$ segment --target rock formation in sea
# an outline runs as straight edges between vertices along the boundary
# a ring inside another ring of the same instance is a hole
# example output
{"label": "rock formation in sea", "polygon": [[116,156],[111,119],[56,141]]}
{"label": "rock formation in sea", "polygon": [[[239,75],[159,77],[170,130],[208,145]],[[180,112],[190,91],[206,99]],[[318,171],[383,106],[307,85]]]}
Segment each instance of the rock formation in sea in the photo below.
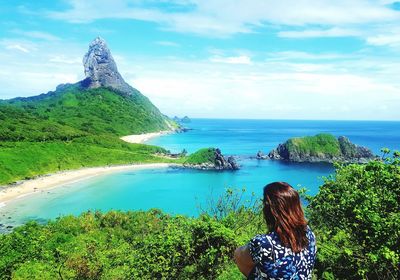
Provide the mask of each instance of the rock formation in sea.
{"label": "rock formation in sea", "polygon": [[359,163],[365,163],[378,157],[372,153],[372,151],[368,148],[356,145],[350,141],[347,137],[341,136],[336,139],[333,135],[327,134],[321,134],[314,136],[310,136],[299,138],[292,138],[283,143],[278,145],[278,147],[269,152],[268,157],[270,159],[291,161],[292,162],[332,162]]}
{"label": "rock formation in sea", "polygon": [[191,121],[191,119],[187,116],[182,117],[184,118],[180,118],[176,116],[174,116],[173,120],[180,123],[190,123]]}
{"label": "rock formation in sea", "polygon": [[256,159],[267,159],[269,158],[267,154],[266,156],[261,150],[259,151],[258,151],[256,155]]}
{"label": "rock formation in sea", "polygon": [[181,120],[182,123],[190,123],[191,121],[191,120],[188,116],[184,116]]}
{"label": "rock formation in sea", "polygon": [[119,91],[126,94],[131,94],[136,90],[126,83],[118,71],[117,66],[105,41],[105,40],[100,37],[97,37],[90,43],[88,52],[85,55],[83,59],[84,70],[86,78],[82,82],[81,80],[81,85],[88,88],[108,87]]}
{"label": "rock formation in sea", "polygon": [[239,166],[233,156],[229,156],[226,160],[225,158],[222,154],[220,149],[218,147],[215,151],[215,157],[214,164],[216,169],[231,170],[235,170],[239,169]]}
{"label": "rock formation in sea", "polygon": [[[197,169],[208,170],[238,170],[240,167],[233,156],[225,157],[219,148],[205,148],[207,149],[202,149],[191,155],[189,157],[188,161],[184,163],[184,167]],[[196,158],[194,161],[190,158]]]}

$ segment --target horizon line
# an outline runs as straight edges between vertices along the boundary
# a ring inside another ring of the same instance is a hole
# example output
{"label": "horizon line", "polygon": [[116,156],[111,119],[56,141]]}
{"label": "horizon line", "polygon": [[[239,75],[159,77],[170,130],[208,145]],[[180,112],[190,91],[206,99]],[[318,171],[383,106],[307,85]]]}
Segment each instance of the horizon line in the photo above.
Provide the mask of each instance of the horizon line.
{"label": "horizon line", "polygon": [[[244,118],[214,117],[191,117],[187,115],[184,116],[187,116],[191,119],[212,120],[245,120],[266,121],[338,121],[349,122],[353,121],[366,122],[400,122],[400,119],[385,119],[381,120],[373,119],[294,119],[290,118],[286,119],[260,118]],[[169,117],[172,119],[176,116],[172,117]]]}

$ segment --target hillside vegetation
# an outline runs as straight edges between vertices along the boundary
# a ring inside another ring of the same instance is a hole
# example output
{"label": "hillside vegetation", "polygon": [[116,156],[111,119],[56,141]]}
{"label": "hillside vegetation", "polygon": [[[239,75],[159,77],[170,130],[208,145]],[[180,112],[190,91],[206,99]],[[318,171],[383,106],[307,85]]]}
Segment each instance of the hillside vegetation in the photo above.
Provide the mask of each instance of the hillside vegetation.
{"label": "hillside vegetation", "polygon": [[[109,134],[119,136],[144,133],[170,129],[169,125],[176,125],[173,121],[162,115],[158,109],[144,96],[138,92],[131,95],[122,94],[114,90],[105,88],[87,89],[82,89],[77,85],[70,85],[56,91],[37,96],[25,98],[17,98],[0,102],[0,104],[9,105],[23,109],[25,113],[32,116],[20,116],[25,117],[36,118],[46,122],[51,127],[55,124],[74,128],[92,134]],[[3,118],[7,118],[7,115],[3,114]]]}
{"label": "hillside vegetation", "polygon": [[318,134],[314,136],[308,136],[296,138],[292,138],[287,141],[287,145],[289,152],[294,153],[306,154],[314,156],[321,154],[332,156],[338,156],[341,152],[338,140],[334,136],[330,134]]}
{"label": "hillside vegetation", "polygon": [[[32,222],[15,229],[12,233],[0,236],[0,279],[162,279],[243,279],[232,260],[232,253],[236,247],[245,243],[253,236],[267,231],[263,222],[259,200],[244,201],[241,193],[230,191],[197,218],[167,215],[156,210],[145,212],[87,212],[78,217],[66,216],[44,225]],[[393,158],[387,158],[385,162],[373,161],[365,165],[337,165],[335,174],[326,179],[315,198],[304,195],[309,202],[306,211],[311,227],[316,234],[318,250],[314,279],[399,279],[398,264],[400,260],[399,244],[400,236],[400,168],[399,153],[395,153]]]}
{"label": "hillside vegetation", "polygon": [[354,144],[345,136],[341,136],[337,138],[331,134],[322,133],[314,136],[310,136],[291,138],[277,147],[268,154],[268,157],[272,159],[285,160],[296,162],[333,162],[364,163],[377,158],[370,149]]}
{"label": "hillside vegetation", "polygon": [[84,90],[75,85],[70,85],[56,91],[41,95],[27,98],[18,98],[0,101],[0,185],[11,183],[19,180],[63,170],[75,169],[87,167],[136,163],[161,162],[181,162],[180,158],[174,160],[158,156],[157,154],[167,154],[166,150],[158,147],[136,144],[128,144],[118,138],[123,135],[136,134],[169,129],[177,124],[162,115],[156,107],[145,97],[136,91],[131,95],[122,94],[114,90],[103,88]]}
{"label": "hillside vegetation", "polygon": [[84,167],[106,166],[111,165],[139,163],[172,162],[179,163],[180,159],[174,160],[157,156],[158,153],[168,153],[165,150],[159,147],[140,144],[128,144],[117,138],[94,136],[88,136],[86,137],[76,138],[68,142],[60,141],[32,142],[0,142],[0,184],[5,184],[24,179],[32,178],[38,175],[46,174],[64,170],[77,169]]}
{"label": "hillside vegetation", "polygon": [[186,160],[185,159],[185,164],[198,164],[207,163],[214,164],[215,160],[215,155],[216,149],[214,148],[204,148],[200,149],[194,153],[190,154]]}

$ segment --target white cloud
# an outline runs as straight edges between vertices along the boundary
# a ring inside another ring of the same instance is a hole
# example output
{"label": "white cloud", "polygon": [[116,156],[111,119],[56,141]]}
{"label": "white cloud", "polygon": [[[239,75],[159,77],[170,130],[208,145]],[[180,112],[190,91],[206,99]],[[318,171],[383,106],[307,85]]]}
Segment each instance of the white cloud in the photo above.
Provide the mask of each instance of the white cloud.
{"label": "white cloud", "polygon": [[267,56],[268,56],[267,61],[277,61],[292,60],[290,61],[297,60],[335,60],[348,58],[353,57],[354,59],[354,54],[351,55],[353,56],[343,54],[333,53],[312,53],[297,51],[280,51],[282,52],[278,52],[268,53]]}
{"label": "white cloud", "polygon": [[[251,65],[243,65],[239,64],[234,67],[226,63],[210,64],[205,61],[160,60],[152,61],[142,60],[146,67],[129,70],[135,72],[135,77],[127,80],[146,95],[165,113],[171,115],[183,115],[187,114],[195,117],[264,118],[342,119],[400,119],[400,112],[395,109],[400,103],[400,83],[394,78],[399,71],[395,72],[389,77],[378,69],[382,67],[388,71],[400,67],[400,61],[371,69],[375,62],[364,58],[359,64],[347,65],[347,61],[312,64],[285,62],[277,62],[255,63]],[[128,69],[130,58],[126,57],[125,63],[119,67],[124,71]],[[136,63],[140,63],[137,58],[133,59]]]}
{"label": "white cloud", "polygon": [[400,28],[397,26],[390,26],[385,28],[385,30],[377,34],[375,34],[368,36],[366,40],[368,44],[376,46],[385,46],[396,47],[400,47]]}
{"label": "white cloud", "polygon": [[[54,90],[57,85],[63,83],[77,82],[83,78],[83,69],[81,59],[77,59],[82,57],[87,48],[85,45],[81,46],[67,41],[46,41],[34,42],[26,40],[8,39],[1,39],[0,45],[4,46],[4,49],[0,48],[0,59],[5,67],[0,68],[0,83],[2,87],[0,91],[0,99],[10,98],[20,96],[30,96]],[[6,48],[11,45],[20,45],[25,51],[18,49],[18,52],[11,52]]]}
{"label": "white cloud", "polygon": [[28,48],[24,47],[19,44],[9,44],[11,45],[6,45],[5,48],[9,50],[17,50],[25,53],[29,53],[30,52]]}
{"label": "white cloud", "polygon": [[[241,50],[231,51],[227,53],[217,49],[211,49],[211,59],[190,59],[135,56],[131,53],[113,53],[121,73],[126,80],[148,97],[167,115],[188,115],[196,117],[254,118],[353,119],[393,119],[400,120],[400,79],[400,57],[381,57],[359,52],[356,56],[331,53],[318,54],[294,51],[280,52],[265,54],[265,58],[258,62],[254,58],[255,54]],[[52,90],[60,83],[80,81],[83,77],[83,68],[80,59],[87,50],[87,45],[64,41],[48,41],[34,42],[3,39],[0,44],[4,46],[16,44],[32,49],[31,53],[11,52],[0,47],[0,59],[5,66],[0,71],[0,98],[34,95]],[[304,61],[297,61],[295,57],[301,57]]]}
{"label": "white cloud", "polygon": [[16,29],[11,31],[13,32],[13,33],[31,38],[44,40],[51,41],[55,41],[60,40],[60,38],[56,36],[46,32],[40,31],[24,31]]}
{"label": "white cloud", "polygon": [[176,43],[177,42],[167,41],[158,41],[154,43],[158,44],[157,45],[169,47],[180,47],[180,44]]}
{"label": "white cloud", "polygon": [[1,39],[0,40],[0,46],[3,46],[5,49],[10,50],[17,50],[19,54],[23,53],[28,54],[33,52],[37,50],[37,44],[31,41],[20,38],[3,38]]}
{"label": "white cloud", "polygon": [[[317,25],[331,27],[324,30],[304,30],[306,36],[352,36],[364,27],[358,25],[391,23],[400,21],[400,12],[391,9],[384,3],[366,0],[339,0],[335,1],[323,0],[284,0],[280,1],[268,0],[261,1],[257,0],[243,0],[239,1],[223,0],[208,0],[176,1],[172,2],[181,8],[181,12],[160,10],[154,6],[150,8],[144,8],[145,1],[130,1],[126,0],[104,1],[91,0],[85,1],[69,0],[70,8],[63,11],[51,11],[46,14],[52,18],[77,23],[91,22],[100,19],[108,18],[121,19],[133,19],[159,23],[161,28],[178,32],[193,33],[208,36],[227,36],[237,33],[245,33],[256,32],[258,28],[270,25],[306,27],[308,25]],[[282,36],[300,36],[300,33],[281,33]],[[348,26],[355,26],[353,30],[348,30]]]}
{"label": "white cloud", "polygon": [[82,65],[82,59],[77,57],[68,57],[64,55],[56,55],[51,57],[50,57],[49,61],[54,63],[61,64],[75,64]]}
{"label": "white cloud", "polygon": [[237,64],[252,64],[251,58],[249,56],[243,55],[241,55],[239,56],[224,57],[218,56],[214,56],[210,58],[210,61],[213,62],[218,63]]}
{"label": "white cloud", "polygon": [[358,30],[352,29],[338,28],[334,27],[336,28],[322,29],[315,29],[296,31],[284,31],[278,32],[278,36],[280,37],[287,38],[304,38],[325,37],[344,37],[361,36],[362,32]]}

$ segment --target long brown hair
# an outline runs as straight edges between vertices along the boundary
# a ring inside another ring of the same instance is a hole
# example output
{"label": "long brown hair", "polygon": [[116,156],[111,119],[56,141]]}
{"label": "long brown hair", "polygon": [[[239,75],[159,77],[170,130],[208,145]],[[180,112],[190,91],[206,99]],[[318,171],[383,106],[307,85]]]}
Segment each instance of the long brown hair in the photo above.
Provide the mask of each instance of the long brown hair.
{"label": "long brown hair", "polygon": [[299,194],[294,188],[287,183],[283,182],[275,182],[264,186],[263,207],[264,218],[269,229],[275,231],[278,235],[283,245],[291,248],[293,252],[299,252],[308,245],[308,240],[306,235],[307,225],[303,210],[301,206]]}

